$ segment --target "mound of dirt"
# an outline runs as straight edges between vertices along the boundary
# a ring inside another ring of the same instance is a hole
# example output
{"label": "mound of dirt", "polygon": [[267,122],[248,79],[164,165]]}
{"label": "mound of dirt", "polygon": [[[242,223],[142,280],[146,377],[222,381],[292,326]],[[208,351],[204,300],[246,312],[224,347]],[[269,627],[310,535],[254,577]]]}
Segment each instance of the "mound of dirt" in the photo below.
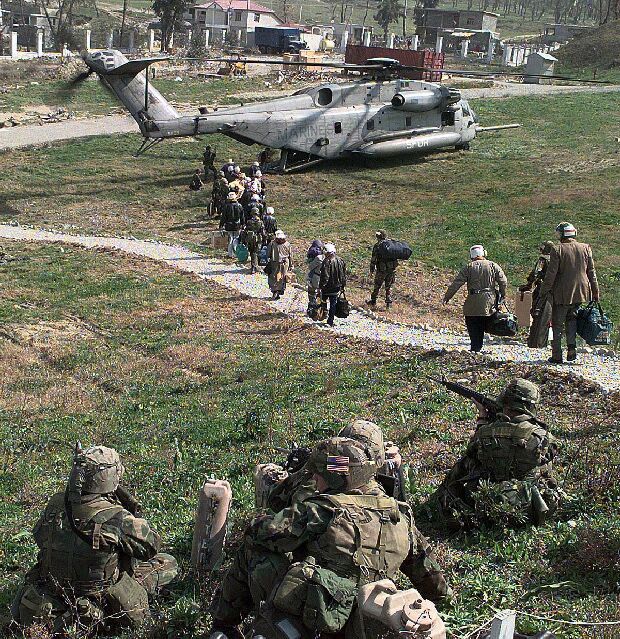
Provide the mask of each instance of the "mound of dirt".
{"label": "mound of dirt", "polygon": [[603,25],[579,35],[558,50],[554,54],[562,64],[571,68],[594,67],[602,69],[608,69],[620,66],[620,19]]}

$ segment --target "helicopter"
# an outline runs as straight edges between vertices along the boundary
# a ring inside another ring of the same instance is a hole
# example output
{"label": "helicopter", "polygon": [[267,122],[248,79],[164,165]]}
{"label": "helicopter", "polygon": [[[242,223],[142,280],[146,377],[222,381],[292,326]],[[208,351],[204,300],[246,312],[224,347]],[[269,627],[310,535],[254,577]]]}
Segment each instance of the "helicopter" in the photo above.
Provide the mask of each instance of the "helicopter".
{"label": "helicopter", "polygon": [[[480,127],[476,113],[458,90],[435,82],[398,78],[401,72],[419,68],[405,66],[390,58],[371,58],[363,64],[320,63],[321,67],[331,67],[366,73],[367,77],[343,83],[330,82],[301,89],[289,96],[211,111],[201,110],[195,115],[180,115],[150,82],[148,67],[169,58],[154,57],[129,60],[118,50],[104,50],[86,54],[83,59],[89,70],[83,76],[95,73],[129,111],[138,124],[144,139],[136,155],[140,155],[164,139],[219,133],[248,145],[256,144],[281,151],[277,171],[284,173],[311,167],[327,160],[357,156],[373,160],[413,154],[423,154],[446,148],[466,150],[479,132],[516,128],[520,124],[508,124],[491,127]],[[266,60],[243,60],[263,64]],[[313,63],[290,63],[306,66]]]}

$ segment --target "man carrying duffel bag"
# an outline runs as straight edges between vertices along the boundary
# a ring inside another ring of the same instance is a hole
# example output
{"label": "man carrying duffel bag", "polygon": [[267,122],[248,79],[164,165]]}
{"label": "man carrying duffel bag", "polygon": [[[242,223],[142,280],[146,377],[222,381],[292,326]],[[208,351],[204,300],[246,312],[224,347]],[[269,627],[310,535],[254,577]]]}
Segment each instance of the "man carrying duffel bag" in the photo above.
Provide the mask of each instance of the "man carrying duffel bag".
{"label": "man carrying duffel bag", "polygon": [[576,241],[576,228],[568,222],[562,222],[556,228],[556,233],[560,241],[551,251],[548,267],[540,291],[539,306],[547,301],[549,295],[552,299],[552,326],[553,334],[551,363],[563,364],[562,337],[566,332],[567,354],[567,361],[576,361],[577,312],[583,302],[599,302],[599,288],[590,245]]}
{"label": "man carrying duffel bag", "polygon": [[470,263],[463,267],[448,288],[444,296],[443,303],[447,304],[460,288],[466,284],[467,294],[463,309],[466,326],[471,339],[471,352],[481,352],[488,320],[497,310],[497,299],[504,299],[506,295],[507,279],[501,267],[493,261],[488,260],[486,251],[482,245],[475,245],[470,248]]}
{"label": "man carrying duffel bag", "polygon": [[391,293],[391,289],[395,282],[398,260],[407,260],[411,255],[411,250],[407,244],[403,242],[396,242],[388,238],[385,230],[378,230],[376,233],[376,242],[372,250],[372,255],[370,265],[370,275],[374,274],[374,285],[370,300],[366,304],[375,307],[379,293],[382,286],[385,288],[386,310],[389,310],[392,302]]}

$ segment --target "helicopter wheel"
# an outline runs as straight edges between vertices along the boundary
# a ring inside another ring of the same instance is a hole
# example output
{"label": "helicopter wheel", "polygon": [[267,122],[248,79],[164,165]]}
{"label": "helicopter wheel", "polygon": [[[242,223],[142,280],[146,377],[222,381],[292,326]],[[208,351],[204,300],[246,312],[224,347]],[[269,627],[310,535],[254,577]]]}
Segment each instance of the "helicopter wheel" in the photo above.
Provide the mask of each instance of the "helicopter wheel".
{"label": "helicopter wheel", "polygon": [[456,150],[461,151],[469,151],[470,149],[470,143],[468,142],[464,142],[466,143],[458,144],[455,147]]}

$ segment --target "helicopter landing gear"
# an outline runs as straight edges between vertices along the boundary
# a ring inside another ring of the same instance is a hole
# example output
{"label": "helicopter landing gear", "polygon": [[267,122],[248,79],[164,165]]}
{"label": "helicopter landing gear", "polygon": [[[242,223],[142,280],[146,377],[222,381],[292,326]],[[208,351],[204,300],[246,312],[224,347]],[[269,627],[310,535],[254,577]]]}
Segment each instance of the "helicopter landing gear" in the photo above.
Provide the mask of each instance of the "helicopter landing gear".
{"label": "helicopter landing gear", "polygon": [[302,170],[318,164],[324,161],[324,159],[314,155],[302,152],[294,151],[287,149],[282,149],[279,168],[281,173],[289,173]]}
{"label": "helicopter landing gear", "polygon": [[464,142],[466,143],[458,144],[455,147],[456,150],[461,151],[469,151],[470,149],[470,143],[468,142]]}

